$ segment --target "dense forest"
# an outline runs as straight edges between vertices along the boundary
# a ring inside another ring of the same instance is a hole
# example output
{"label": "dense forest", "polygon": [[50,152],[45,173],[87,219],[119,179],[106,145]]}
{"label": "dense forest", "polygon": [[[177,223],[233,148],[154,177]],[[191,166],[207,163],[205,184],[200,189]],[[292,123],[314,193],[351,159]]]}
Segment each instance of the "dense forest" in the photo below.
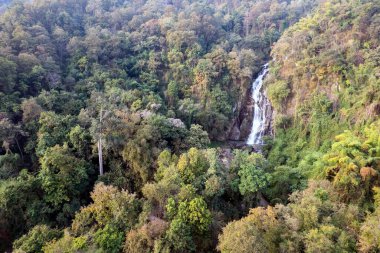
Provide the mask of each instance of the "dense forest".
{"label": "dense forest", "polygon": [[[131,252],[174,253],[190,252],[255,253],[278,252],[380,252],[380,0],[56,0],[0,1],[0,252]],[[270,73],[265,77],[264,89],[273,108],[271,130],[258,148],[230,146],[230,134],[246,106],[252,82],[268,61]]]}

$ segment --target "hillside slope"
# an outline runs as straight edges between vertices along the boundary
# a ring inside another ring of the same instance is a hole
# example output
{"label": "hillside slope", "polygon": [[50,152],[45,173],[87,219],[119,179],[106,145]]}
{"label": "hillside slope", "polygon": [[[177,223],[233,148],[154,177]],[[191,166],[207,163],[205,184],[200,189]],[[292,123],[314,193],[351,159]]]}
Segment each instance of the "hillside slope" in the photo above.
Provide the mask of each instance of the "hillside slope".
{"label": "hillside slope", "polygon": [[207,252],[215,249],[218,234],[225,223],[246,214],[249,208],[256,205],[258,192],[267,185],[268,175],[264,157],[237,151],[230,170],[223,162],[221,149],[210,149],[210,141],[225,140],[246,99],[252,79],[268,59],[272,45],[288,27],[313,10],[320,1],[234,0],[193,0],[185,1],[159,0],[33,0],[29,1],[16,1],[0,17],[0,182],[0,250],[13,248],[23,252],[41,252],[44,245],[47,252],[71,251],[90,251],[119,252],[124,248],[136,252],[152,251],[159,248],[163,251],[178,252],[190,251]]}
{"label": "hillside slope", "polygon": [[360,130],[365,126],[378,119],[380,112],[380,26],[379,1],[349,1],[341,3],[337,1],[329,1],[313,15],[303,19],[287,31],[276,44],[272,51],[273,62],[271,68],[271,73],[267,80],[268,93],[277,113],[276,122],[276,137],[278,145],[286,138],[289,145],[284,144],[287,151],[282,154],[280,159],[274,158],[273,161],[277,160],[281,163],[296,164],[308,150],[325,150],[330,146],[334,136],[344,130]]}
{"label": "hillside slope", "polygon": [[332,0],[325,3],[312,14],[288,29],[275,45],[272,51],[273,60],[270,67],[270,74],[266,80],[267,92],[276,112],[275,123],[275,136],[267,141],[265,152],[272,170],[269,185],[263,192],[271,199],[272,207],[251,209],[248,216],[228,224],[220,235],[218,249],[222,252],[380,252],[380,118],[380,1],[336,1]]}

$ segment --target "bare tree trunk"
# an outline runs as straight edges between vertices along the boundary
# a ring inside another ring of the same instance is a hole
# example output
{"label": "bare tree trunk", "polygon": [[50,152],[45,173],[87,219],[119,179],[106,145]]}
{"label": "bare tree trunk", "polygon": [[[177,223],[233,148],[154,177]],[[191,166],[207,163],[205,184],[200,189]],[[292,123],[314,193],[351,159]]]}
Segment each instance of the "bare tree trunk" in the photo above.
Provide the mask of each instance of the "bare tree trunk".
{"label": "bare tree trunk", "polygon": [[99,171],[100,175],[103,175],[104,171],[103,170],[103,164],[102,149],[102,140],[100,136],[98,143],[98,148],[99,164]]}
{"label": "bare tree trunk", "polygon": [[103,168],[103,164],[102,147],[102,130],[103,112],[103,107],[101,106],[100,112],[99,116],[100,116],[99,120],[100,126],[99,134],[98,147],[99,165],[99,174],[102,175],[103,175],[104,171]]}
{"label": "bare tree trunk", "polygon": [[14,137],[14,138],[20,153],[21,157],[22,161],[23,159],[23,153],[21,148],[17,139],[17,136]]}

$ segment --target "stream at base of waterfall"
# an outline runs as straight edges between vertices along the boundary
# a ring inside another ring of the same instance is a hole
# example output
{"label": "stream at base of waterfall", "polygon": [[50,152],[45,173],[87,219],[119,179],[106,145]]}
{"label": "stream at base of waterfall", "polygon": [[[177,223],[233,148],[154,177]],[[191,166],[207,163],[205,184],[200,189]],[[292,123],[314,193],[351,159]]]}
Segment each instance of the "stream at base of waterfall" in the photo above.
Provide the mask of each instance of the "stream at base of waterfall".
{"label": "stream at base of waterfall", "polygon": [[268,64],[265,64],[262,69],[258,76],[255,80],[252,85],[252,100],[254,105],[253,114],[253,118],[251,130],[250,134],[246,142],[247,145],[258,145],[263,144],[263,138],[265,131],[267,119],[268,106],[270,109],[270,104],[268,99],[264,93],[263,87],[263,82],[265,77],[268,72]]}

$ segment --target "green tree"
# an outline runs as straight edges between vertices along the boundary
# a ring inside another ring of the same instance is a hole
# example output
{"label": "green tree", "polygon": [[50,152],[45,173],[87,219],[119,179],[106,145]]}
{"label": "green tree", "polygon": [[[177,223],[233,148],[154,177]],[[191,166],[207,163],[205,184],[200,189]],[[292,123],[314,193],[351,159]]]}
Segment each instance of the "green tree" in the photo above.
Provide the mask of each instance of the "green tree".
{"label": "green tree", "polygon": [[166,93],[168,100],[170,106],[174,106],[176,103],[178,99],[179,88],[177,83],[174,81],[170,81],[168,85]]}
{"label": "green tree", "polygon": [[71,128],[73,127],[75,122],[75,118],[71,115],[63,116],[57,114],[53,112],[42,112],[39,121],[40,127],[38,131],[38,142],[36,152],[39,157],[43,156],[47,149],[55,146],[56,145],[63,145]]}
{"label": "green tree", "polygon": [[89,131],[78,125],[71,129],[68,135],[70,142],[77,154],[81,155],[82,157],[87,158],[90,156],[91,152],[91,142],[92,144],[91,136],[89,132]]}
{"label": "green tree", "polygon": [[346,201],[363,201],[363,198],[370,195],[372,189],[379,175],[377,158],[379,154],[379,148],[380,146],[378,142],[379,135],[378,130],[378,122],[375,122],[364,129],[364,136],[358,135],[350,131],[346,131],[340,135],[336,136],[335,141],[330,149],[323,158],[324,163],[322,165],[325,169],[325,173],[326,177],[332,180],[337,190],[340,191],[342,199]]}
{"label": "green tree", "polygon": [[190,128],[189,134],[187,138],[186,139],[186,144],[190,147],[199,148],[197,149],[206,148],[210,143],[208,133],[202,129],[202,126],[192,124]]}
{"label": "green tree", "polygon": [[179,200],[177,201],[172,198],[168,199],[167,203],[165,207],[166,211],[166,215],[171,221],[169,228],[166,234],[166,242],[168,247],[176,252],[188,251],[193,252],[202,245],[196,245],[197,237],[207,236],[212,222],[212,216],[203,197],[196,195],[193,186],[183,186],[179,195],[178,193]]}
{"label": "green tree", "polygon": [[342,230],[331,225],[323,225],[319,228],[310,230],[306,236],[305,241],[306,248],[305,252],[309,253],[324,252],[355,252],[355,242],[351,236],[346,232]]}
{"label": "green tree", "polygon": [[281,224],[277,219],[275,210],[270,207],[266,209],[262,208],[256,208],[251,210],[248,216],[236,221],[230,223],[223,229],[223,233],[219,237],[218,249],[223,253],[241,252],[242,253],[279,252],[278,240],[281,233]]}
{"label": "green tree", "polygon": [[91,251],[102,250],[108,252],[118,252],[122,249],[125,238],[125,234],[135,226],[138,221],[138,216],[140,212],[140,202],[135,195],[123,190],[121,191],[113,186],[107,186],[102,183],[97,183],[91,194],[93,203],[82,208],[76,215],[71,226],[71,230],[67,229],[64,236],[60,239],[52,242],[43,248],[45,252],[75,252],[84,250]]}
{"label": "green tree", "polygon": [[234,158],[232,162],[233,171],[237,171],[238,178],[237,178],[231,183],[238,186],[239,192],[243,195],[251,195],[258,192],[267,186],[270,178],[270,174],[265,171],[267,167],[267,163],[265,159],[261,154],[255,153],[250,154],[246,151],[235,150],[234,154]]}
{"label": "green tree", "polygon": [[64,230],[64,235],[61,239],[53,240],[48,243],[46,243],[42,250],[47,253],[66,253],[86,251],[87,252],[93,252],[99,250],[99,248],[94,245],[90,244],[89,244],[87,236],[74,237],[70,234],[68,230]]}
{"label": "green tree", "polygon": [[89,185],[89,175],[92,171],[91,166],[86,162],[73,156],[66,145],[62,146],[55,146],[46,150],[45,154],[40,158],[41,165],[41,169],[39,172],[38,177],[41,181],[41,186],[45,193],[44,196],[45,201],[56,207],[80,197],[80,194],[84,193]]}
{"label": "green tree", "polygon": [[17,154],[6,154],[4,155],[0,155],[0,180],[3,179],[7,179],[13,177],[17,175],[20,169],[21,161],[20,156]]}
{"label": "green tree", "polygon": [[197,232],[202,233],[208,230],[211,223],[211,214],[207,207],[206,202],[201,197],[197,197],[188,202],[186,201],[180,202],[178,206],[177,217],[182,220],[189,224],[196,229]]}
{"label": "green tree", "polygon": [[17,72],[17,66],[14,62],[7,59],[3,57],[0,57],[0,92],[9,93],[13,92],[16,85],[16,79],[17,75],[16,70]]}
{"label": "green tree", "polygon": [[185,251],[189,252],[193,252],[196,250],[196,246],[194,241],[192,237],[191,228],[190,226],[179,219],[174,219],[171,223],[169,228],[166,234],[166,239],[168,242],[169,248],[169,252],[174,250],[174,252],[181,252]]}
{"label": "green tree", "polygon": [[191,148],[188,152],[181,155],[179,159],[177,164],[177,168],[182,179],[184,183],[196,183],[194,184],[200,183],[195,181],[205,173],[208,167],[208,163],[202,151],[195,148]]}
{"label": "green tree", "polygon": [[62,237],[62,232],[56,229],[52,229],[45,225],[37,225],[31,229],[28,233],[24,235],[13,243],[14,252],[18,252],[35,253],[42,252],[43,246],[53,240]]}
{"label": "green tree", "polygon": [[379,186],[374,188],[375,196],[374,194],[375,204],[375,210],[373,213],[367,214],[365,221],[361,225],[360,229],[359,244],[359,248],[361,252],[375,252],[380,250],[380,229],[378,225],[380,221],[380,190]]}
{"label": "green tree", "polygon": [[135,194],[131,194],[126,191],[120,191],[115,187],[111,186],[107,186],[102,183],[95,184],[95,186],[91,196],[93,203],[81,209],[81,211],[77,213],[71,227],[75,235],[84,235],[89,232],[102,228],[109,227],[103,232],[99,232],[99,240],[103,241],[103,239],[107,237],[108,229],[110,232],[109,236],[115,236],[115,241],[118,237],[118,233],[123,232],[123,233],[128,231],[136,224],[140,209],[140,201],[136,198]]}
{"label": "green tree", "polygon": [[107,252],[114,253],[120,252],[121,248],[122,248],[125,237],[125,233],[116,228],[112,227],[113,226],[106,225],[105,227],[98,230],[97,231],[94,236],[95,243],[101,248]]}
{"label": "green tree", "polygon": [[276,109],[281,111],[281,109],[285,100],[289,95],[290,93],[290,89],[288,88],[288,84],[284,81],[278,81],[278,82],[271,84],[268,88],[268,96],[272,103]]}
{"label": "green tree", "polygon": [[0,226],[3,232],[0,235],[0,239],[3,242],[0,246],[1,250],[7,250],[7,247],[10,247],[13,240],[34,226],[47,220],[47,217],[43,210],[45,207],[40,200],[41,189],[39,180],[24,170],[15,178],[1,181],[0,186]]}

